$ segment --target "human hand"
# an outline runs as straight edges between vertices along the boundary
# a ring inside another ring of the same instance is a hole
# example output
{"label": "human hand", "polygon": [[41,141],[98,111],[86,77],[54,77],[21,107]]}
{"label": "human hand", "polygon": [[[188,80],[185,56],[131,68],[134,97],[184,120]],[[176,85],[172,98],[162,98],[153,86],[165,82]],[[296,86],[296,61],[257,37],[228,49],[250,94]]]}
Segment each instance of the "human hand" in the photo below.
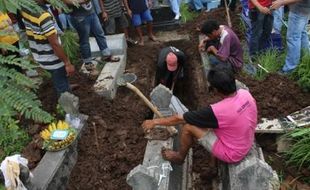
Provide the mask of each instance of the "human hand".
{"label": "human hand", "polygon": [[283,0],[275,0],[277,1],[273,1],[271,7],[270,8],[274,10],[279,8],[284,5],[283,2]]}
{"label": "human hand", "polygon": [[127,10],[127,13],[131,19],[132,17],[132,12],[129,8],[129,10]]}
{"label": "human hand", "polygon": [[65,66],[65,71],[66,69],[67,76],[70,76],[75,72],[75,68],[74,67],[71,63],[67,63]]}
{"label": "human hand", "polygon": [[267,14],[265,15],[270,14],[271,14],[271,10],[267,7],[260,6],[262,7],[258,7],[258,10],[263,14]]}
{"label": "human hand", "polygon": [[198,50],[201,51],[205,51],[206,40],[201,40],[198,46]]}
{"label": "human hand", "polygon": [[213,53],[213,55],[216,50],[216,48],[212,45],[208,47],[207,50],[208,53]]}
{"label": "human hand", "polygon": [[141,124],[143,125],[141,125],[145,132],[149,132],[151,129],[155,127],[155,124],[153,120],[146,120]]}
{"label": "human hand", "polygon": [[108,19],[108,15],[106,11],[103,11],[101,17],[102,15],[102,19],[105,23]]}
{"label": "human hand", "polygon": [[150,9],[151,8],[153,4],[152,0],[148,0],[148,8]]}

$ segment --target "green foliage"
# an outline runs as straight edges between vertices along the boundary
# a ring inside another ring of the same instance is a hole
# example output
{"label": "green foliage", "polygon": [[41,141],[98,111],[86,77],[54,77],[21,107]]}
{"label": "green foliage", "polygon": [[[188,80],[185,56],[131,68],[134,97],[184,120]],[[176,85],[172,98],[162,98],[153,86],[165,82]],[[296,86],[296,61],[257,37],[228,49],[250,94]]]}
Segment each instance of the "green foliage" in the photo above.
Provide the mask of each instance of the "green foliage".
{"label": "green foliage", "polygon": [[0,190],[5,190],[5,186],[1,184],[0,185]]}
{"label": "green foliage", "polygon": [[79,52],[79,48],[78,37],[76,33],[70,30],[66,30],[62,36],[61,37],[62,45],[64,50],[66,54],[70,60],[72,64],[76,64],[78,63],[78,59],[77,59]]}
{"label": "green foliage", "polygon": [[184,22],[185,23],[194,19],[200,14],[196,12],[190,12],[189,9],[188,4],[184,3],[182,3],[180,7],[180,12],[182,16],[181,18],[182,22]]}
{"label": "green foliage", "polygon": [[283,66],[285,57],[285,54],[273,49],[270,49],[265,52],[260,54],[261,55],[256,56],[256,64],[258,64],[258,67],[257,72],[255,78],[259,80],[261,80],[265,78],[268,73],[272,73],[276,72]]}
{"label": "green foliage", "polygon": [[60,120],[65,118],[65,115],[66,113],[62,106],[59,104],[57,104],[56,108],[56,112],[57,116],[61,117],[61,119]]}
{"label": "green foliage", "polygon": [[[0,11],[3,12],[9,12],[16,13],[18,9],[19,10],[23,8],[33,12],[38,12],[42,11],[42,9],[35,0],[0,0]],[[49,3],[54,7],[63,9],[65,12],[69,12],[70,10],[64,3],[62,0],[48,0]]]}
{"label": "green foliage", "polygon": [[303,167],[310,169],[310,128],[300,128],[292,131],[285,135],[284,137],[290,139],[292,142],[292,144],[288,151],[284,154],[288,158],[287,163],[287,164],[291,164],[296,166],[300,169]]}
{"label": "green foliage", "polygon": [[18,122],[12,119],[6,121],[2,119],[2,115],[0,118],[0,160],[2,160],[8,155],[17,154],[15,153],[20,153],[27,143],[29,143],[30,139],[28,135],[25,130],[17,126]]}
{"label": "green foliage", "polygon": [[293,73],[292,76],[293,77],[295,78],[300,86],[307,91],[310,91],[310,53],[305,53],[302,57],[300,64],[298,66]]}

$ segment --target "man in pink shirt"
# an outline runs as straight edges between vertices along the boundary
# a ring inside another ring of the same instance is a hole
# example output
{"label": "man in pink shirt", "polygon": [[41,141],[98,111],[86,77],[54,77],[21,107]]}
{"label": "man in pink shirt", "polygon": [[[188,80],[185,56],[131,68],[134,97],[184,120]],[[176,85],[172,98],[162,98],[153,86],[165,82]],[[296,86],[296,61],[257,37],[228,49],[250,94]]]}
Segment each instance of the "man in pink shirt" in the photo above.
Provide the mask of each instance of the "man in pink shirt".
{"label": "man in pink shirt", "polygon": [[235,78],[233,72],[229,69],[220,65],[217,65],[209,71],[208,80],[210,87],[214,89],[221,98],[222,96],[222,100],[198,111],[191,111],[187,112],[182,115],[175,115],[164,118],[158,118],[151,120],[147,120],[143,122],[142,126],[146,132],[158,125],[169,126],[181,124],[186,124],[182,127],[180,148],[178,151],[174,151],[167,149],[163,149],[162,154],[163,158],[169,161],[177,163],[182,163],[184,160],[195,139],[217,158],[228,163],[234,163],[243,159],[249,151],[254,141],[255,128],[257,124],[257,111],[256,102],[249,92],[242,89],[236,90]]}

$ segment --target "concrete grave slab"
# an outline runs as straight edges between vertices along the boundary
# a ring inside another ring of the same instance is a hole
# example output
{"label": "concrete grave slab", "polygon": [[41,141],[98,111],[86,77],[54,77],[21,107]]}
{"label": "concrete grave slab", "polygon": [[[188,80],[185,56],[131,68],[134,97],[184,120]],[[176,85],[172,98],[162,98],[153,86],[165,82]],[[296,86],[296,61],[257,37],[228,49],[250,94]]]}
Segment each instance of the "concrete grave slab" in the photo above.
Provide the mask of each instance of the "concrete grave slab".
{"label": "concrete grave slab", "polygon": [[161,31],[156,33],[156,37],[159,41],[164,42],[176,41],[183,40],[190,40],[189,35],[187,34],[179,34],[175,31],[171,31],[167,32],[165,31]]}
{"label": "concrete grave slab", "polygon": [[[162,146],[171,149],[178,148],[179,144],[178,137],[174,137],[164,141],[160,140],[150,140],[148,141],[144,157],[143,164],[138,166],[133,169],[127,177],[127,182],[134,190],[139,189],[153,188],[163,190],[173,189],[174,190],[184,190],[192,188],[191,183],[192,153],[191,149],[185,160],[183,165],[174,165],[167,161],[162,158],[161,152]],[[167,108],[159,110],[164,116],[168,116],[174,113],[179,113],[181,114],[187,111],[187,109],[180,101],[177,97],[171,95],[167,96],[170,101],[169,108],[166,107],[167,106],[167,102],[159,99],[153,94],[151,98],[156,107],[165,107]],[[162,91],[157,89],[155,92],[160,92]],[[156,185],[154,188],[154,181],[156,181]],[[154,96],[156,100],[154,102]],[[145,186],[148,184],[150,186]]]}
{"label": "concrete grave slab", "polygon": [[[106,36],[107,44],[108,47],[111,51],[113,55],[123,55],[127,54],[127,45],[126,40],[124,34],[118,34],[114,35],[108,35]],[[90,37],[90,42],[91,50],[92,54],[94,57],[101,56],[99,47],[98,46],[95,38],[94,37]]]}
{"label": "concrete grave slab", "polygon": [[126,65],[126,58],[128,58],[124,55],[121,55],[117,56],[121,58],[119,62],[110,62],[106,63],[106,64],[102,70],[94,85],[94,88],[95,92],[104,97],[110,100],[112,100],[116,95],[118,85],[117,84],[117,80],[124,72]]}

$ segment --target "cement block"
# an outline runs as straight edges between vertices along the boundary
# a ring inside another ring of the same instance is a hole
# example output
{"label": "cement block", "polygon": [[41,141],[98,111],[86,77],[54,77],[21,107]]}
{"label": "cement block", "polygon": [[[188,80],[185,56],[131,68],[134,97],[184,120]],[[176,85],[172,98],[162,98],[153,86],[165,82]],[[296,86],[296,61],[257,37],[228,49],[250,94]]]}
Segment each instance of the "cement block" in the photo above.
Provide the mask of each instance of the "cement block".
{"label": "cement block", "polygon": [[[118,34],[114,35],[107,35],[106,38],[108,48],[110,49],[113,55],[125,55],[127,52],[127,43],[124,34]],[[90,37],[90,43],[92,55],[96,57],[97,56],[99,55],[100,57],[100,50],[94,37]]]}
{"label": "cement block", "polygon": [[[33,186],[31,189],[34,190],[55,190],[53,189],[65,190],[68,181],[70,176],[71,171],[75,164],[77,159],[77,139],[74,143],[67,148],[63,150],[55,152],[46,152],[39,164],[33,171],[33,178],[31,178],[31,182]],[[77,130],[78,134],[78,139],[81,131],[87,124],[86,119],[87,121],[88,116],[80,114],[78,117],[81,121],[78,126],[74,126]]]}
{"label": "cement block", "polygon": [[116,62],[109,62],[105,65],[96,81],[95,85],[94,86],[95,92],[101,95],[110,100],[114,98],[116,95],[118,85],[117,84],[117,80],[123,73],[125,69],[126,65],[126,58],[128,58],[124,55],[119,55],[120,59],[120,61],[115,63]]}
{"label": "cement block", "polygon": [[153,176],[148,168],[142,165],[139,165],[132,170],[130,172],[128,175],[126,180],[127,184],[131,186],[133,190],[156,190],[158,189],[157,182],[156,178]]}
{"label": "cement block", "polygon": [[275,190],[279,189],[279,180],[277,174],[272,169],[264,160],[263,154],[261,148],[254,144],[252,148],[248,154],[243,160],[238,163],[234,164],[230,164],[222,163],[224,166],[220,172],[222,181],[220,189],[227,190],[242,190],[246,189],[251,190]]}
{"label": "cement block", "polygon": [[152,91],[150,95],[152,103],[159,109],[165,109],[169,108],[170,103],[171,101],[172,93],[170,89],[161,84],[157,85]]}
{"label": "cement block", "polygon": [[73,115],[75,115],[79,113],[79,98],[76,96],[68,92],[65,92],[64,94],[63,92],[58,100],[58,104],[59,103],[66,113]]}
{"label": "cement block", "polygon": [[[166,161],[162,158],[161,152],[162,146],[171,149],[178,149],[179,143],[179,137],[175,138],[170,138],[164,141],[160,140],[150,140],[148,141],[144,157],[143,164],[138,166],[131,171],[127,178],[127,183],[134,189],[144,189],[148,188],[153,189],[153,188],[163,190],[173,189],[174,190],[183,190],[191,188],[191,180],[192,152],[191,149],[183,165],[170,165],[170,162]],[[179,113],[181,114],[189,110],[180,102],[180,101],[177,97],[170,95],[169,94],[168,99],[171,100],[169,108],[162,109],[158,110],[165,116],[168,116],[174,113]],[[162,105],[161,99],[158,105]],[[154,188],[154,181],[156,181],[156,185]],[[159,88],[161,93],[162,88]],[[165,106],[167,101],[164,101]]]}

